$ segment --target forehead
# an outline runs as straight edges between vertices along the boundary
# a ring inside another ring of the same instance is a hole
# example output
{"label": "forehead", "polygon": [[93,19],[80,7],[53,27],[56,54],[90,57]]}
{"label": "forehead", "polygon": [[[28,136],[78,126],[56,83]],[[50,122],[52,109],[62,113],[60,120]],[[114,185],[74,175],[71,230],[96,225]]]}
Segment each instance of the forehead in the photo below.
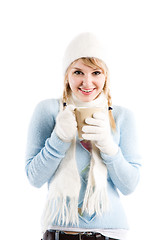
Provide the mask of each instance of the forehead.
{"label": "forehead", "polygon": [[94,66],[96,67],[92,67],[85,64],[84,63],[82,60],[83,59],[79,59],[71,65],[71,69],[77,68],[81,69],[88,70],[98,69],[98,67]]}

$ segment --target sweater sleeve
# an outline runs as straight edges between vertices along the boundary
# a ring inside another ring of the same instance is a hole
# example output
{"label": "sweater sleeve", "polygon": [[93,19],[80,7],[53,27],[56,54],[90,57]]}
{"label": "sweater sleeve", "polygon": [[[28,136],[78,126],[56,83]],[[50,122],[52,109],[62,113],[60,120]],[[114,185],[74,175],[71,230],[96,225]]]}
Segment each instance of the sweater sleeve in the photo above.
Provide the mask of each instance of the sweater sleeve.
{"label": "sweater sleeve", "polygon": [[45,183],[49,181],[54,174],[70,145],[70,143],[65,143],[59,139],[54,130],[55,124],[55,120],[59,110],[59,105],[58,100],[52,100],[46,100],[39,103],[35,109],[31,119],[28,131],[28,137],[27,142],[26,153],[25,170],[28,178],[31,184],[36,187],[41,187]]}
{"label": "sweater sleeve", "polygon": [[137,185],[139,181],[140,174],[139,169],[141,165],[140,162],[140,158],[139,150],[137,133],[135,121],[133,113],[129,110],[124,108],[121,112],[117,118],[117,131],[119,131],[120,135],[119,144],[119,148],[117,154],[114,156],[109,156],[103,153],[101,153],[102,158],[104,162],[107,166],[109,176],[116,187],[125,195],[132,193]]}

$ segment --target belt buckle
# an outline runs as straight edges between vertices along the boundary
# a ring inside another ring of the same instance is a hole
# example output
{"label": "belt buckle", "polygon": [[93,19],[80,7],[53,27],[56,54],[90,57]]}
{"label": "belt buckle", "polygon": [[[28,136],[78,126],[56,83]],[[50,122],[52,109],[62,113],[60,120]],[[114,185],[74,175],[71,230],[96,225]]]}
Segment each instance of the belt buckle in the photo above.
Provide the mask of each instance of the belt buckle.
{"label": "belt buckle", "polygon": [[94,234],[91,232],[80,232],[79,235],[79,240],[82,240],[82,237],[83,235],[90,236]]}
{"label": "belt buckle", "polygon": [[93,232],[81,232],[83,233],[79,233],[79,240],[82,240],[82,237],[83,235],[88,236],[93,236]]}
{"label": "belt buckle", "polygon": [[86,235],[90,236],[93,235],[93,232],[86,232]]}
{"label": "belt buckle", "polygon": [[82,232],[84,233],[79,233],[79,240],[82,240],[82,235],[91,236],[93,236],[94,234],[95,238],[96,239],[100,238],[103,236],[99,233],[87,232]]}
{"label": "belt buckle", "polygon": [[95,236],[95,239],[101,238],[102,236],[100,233],[88,232],[85,234],[88,236]]}

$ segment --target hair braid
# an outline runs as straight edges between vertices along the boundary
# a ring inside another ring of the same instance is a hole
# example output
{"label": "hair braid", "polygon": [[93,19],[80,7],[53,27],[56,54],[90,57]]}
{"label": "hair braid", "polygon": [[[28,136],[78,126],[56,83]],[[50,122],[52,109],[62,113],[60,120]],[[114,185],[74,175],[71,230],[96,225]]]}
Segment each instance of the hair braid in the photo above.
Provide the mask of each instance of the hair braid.
{"label": "hair braid", "polygon": [[[106,79],[103,90],[106,96],[108,103],[108,107],[112,107],[112,100],[109,87],[109,81],[110,83],[109,78],[109,72],[107,68],[106,75]],[[109,118],[111,127],[114,132],[116,129],[116,125],[113,115],[111,108],[109,111]]]}
{"label": "hair braid", "polygon": [[[109,118],[112,130],[116,131],[114,130],[116,130],[116,126],[114,118],[112,112],[112,110],[109,110]],[[108,94],[107,98],[108,100],[108,107],[111,107],[112,105],[112,101],[110,93],[110,89],[108,87]]]}
{"label": "hair braid", "polygon": [[63,96],[63,100],[62,98],[64,106],[64,108],[66,104],[67,104],[70,93],[70,87],[68,82],[68,78],[67,80],[68,76],[67,72],[66,72],[64,80],[64,85]]}

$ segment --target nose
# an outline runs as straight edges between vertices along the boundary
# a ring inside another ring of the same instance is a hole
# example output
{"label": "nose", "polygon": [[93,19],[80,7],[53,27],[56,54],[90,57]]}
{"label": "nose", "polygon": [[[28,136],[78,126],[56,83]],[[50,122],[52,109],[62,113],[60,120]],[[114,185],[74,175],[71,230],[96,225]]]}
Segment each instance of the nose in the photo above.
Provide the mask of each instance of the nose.
{"label": "nose", "polygon": [[86,74],[83,78],[83,86],[86,88],[90,88],[88,87],[92,86],[92,80],[91,76],[87,75]]}

